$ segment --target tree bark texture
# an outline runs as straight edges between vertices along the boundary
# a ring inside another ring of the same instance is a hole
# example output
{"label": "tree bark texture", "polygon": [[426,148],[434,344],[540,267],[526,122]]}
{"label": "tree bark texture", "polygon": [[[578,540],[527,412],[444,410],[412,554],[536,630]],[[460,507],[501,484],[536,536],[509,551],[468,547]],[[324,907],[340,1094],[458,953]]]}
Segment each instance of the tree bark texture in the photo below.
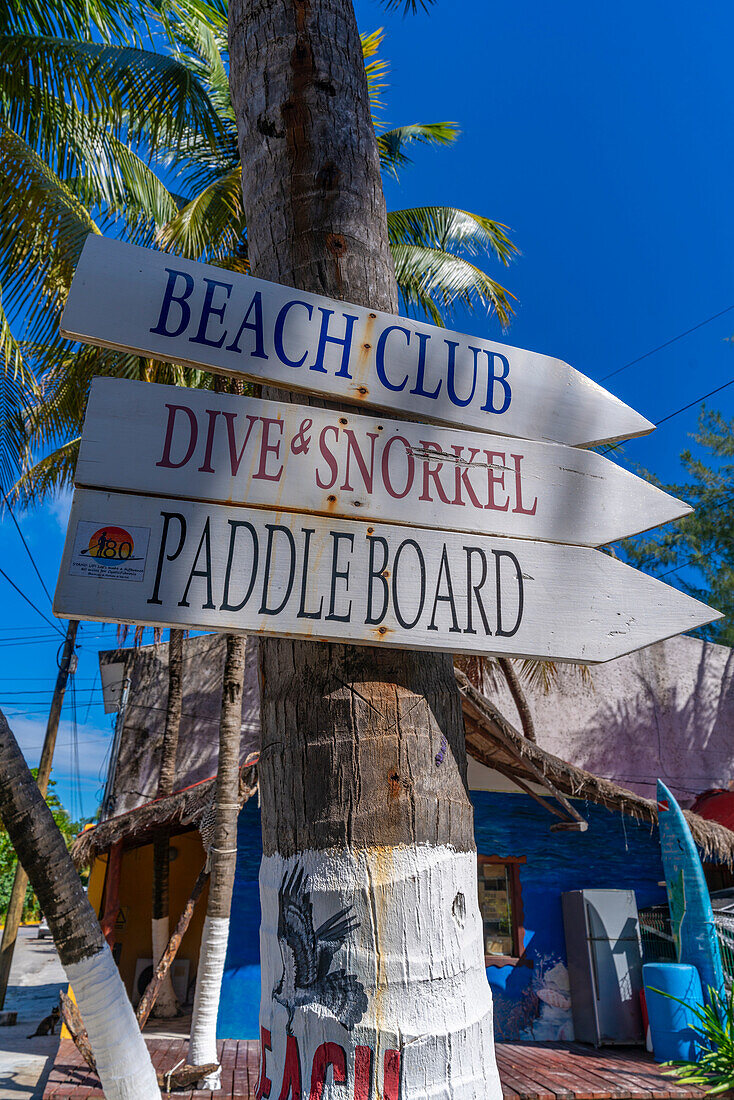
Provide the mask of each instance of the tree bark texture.
{"label": "tree bark texture", "polygon": [[[229,930],[232,892],[236,866],[239,805],[239,762],[242,715],[242,700],[246,645],[246,637],[239,635],[228,635],[223,677],[218,763],[216,785],[216,815],[213,839],[209,851],[210,882],[207,909],[200,950],[189,1050],[189,1063],[195,1066],[218,1062],[216,1043],[216,1025]],[[218,1088],[220,1074],[218,1070],[206,1078],[200,1087],[211,1089]]]}
{"label": "tree bark texture", "polygon": [[[182,681],[183,659],[183,630],[171,629],[169,638],[168,661],[168,697],[157,794],[157,798],[168,797],[174,792],[177,756],[182,710],[183,686]],[[170,926],[169,920],[170,832],[164,829],[154,840],[152,920],[152,950],[154,971],[160,962],[169,940]],[[153,1013],[157,1018],[172,1018],[178,1014],[179,1006],[172,984],[170,972],[167,971],[159,989]]]}
{"label": "tree bark texture", "polygon": [[59,830],[28,768],[4,716],[0,711],[0,814],[19,859],[27,871],[51,930],[61,963],[74,990],[107,1100],[159,1100],[160,1092],[152,1064],[118,971]]}
{"label": "tree bark texture", "polygon": [[[264,855],[261,871],[261,1062],[259,1098],[306,1094],[330,1100],[343,1094],[394,1100],[493,1100],[501,1095],[493,1048],[491,996],[486,978],[461,709],[450,658],[406,651],[261,639],[262,743],[260,766]],[[239,135],[251,270],[255,276],[390,312],[398,311],[398,291],[388,245],[386,214],[360,42],[351,0],[230,0],[230,75]]]}
{"label": "tree bark texture", "polygon": [[[73,619],[68,622],[65,640],[48,718],[36,783],[42,795],[46,795],[51,772],[61,712],[79,623]],[[28,876],[20,861],[18,861],[5,920],[0,948],[0,1010],[4,1005],[18,930],[21,922],[28,884]]]}
{"label": "tree bark texture", "polygon": [[520,719],[524,736],[533,742],[537,740],[532,712],[518,674],[512,660],[502,657],[498,657],[498,662],[516,706]]}

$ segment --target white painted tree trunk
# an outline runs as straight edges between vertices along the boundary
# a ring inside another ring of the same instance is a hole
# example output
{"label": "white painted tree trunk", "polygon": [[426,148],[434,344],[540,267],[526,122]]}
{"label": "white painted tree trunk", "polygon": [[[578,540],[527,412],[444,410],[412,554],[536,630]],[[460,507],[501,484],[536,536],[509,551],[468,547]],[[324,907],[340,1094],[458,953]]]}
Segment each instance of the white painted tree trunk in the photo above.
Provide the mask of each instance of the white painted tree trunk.
{"label": "white painted tree trunk", "polygon": [[[260,872],[262,994],[260,1019],[264,1043],[259,1096],[289,1095],[283,1081],[299,1079],[300,1095],[332,1100],[382,1098],[386,1100],[493,1100],[503,1095],[495,1066],[491,1000],[482,951],[482,927],[477,898],[475,855],[444,846],[408,845],[350,853],[343,850],[307,851],[287,860],[277,855],[264,858]],[[318,997],[318,982],[312,986],[313,1002],[295,1009],[288,1055],[288,1010],[277,991],[287,963],[279,934],[279,889],[297,868],[305,872],[303,893],[309,893],[315,929],[346,908],[357,926],[330,966],[334,986],[346,991],[346,1005],[327,1007]],[[366,1007],[360,1019],[349,1028],[351,1003],[356,1014]],[[332,1069],[326,1069],[324,1044],[334,1044],[328,1048]]]}
{"label": "white painted tree trunk", "polygon": [[[191,1038],[188,1058],[189,1064],[197,1066],[219,1062],[216,1043],[216,1031],[220,994],[228,941],[230,918],[206,916],[202,935],[192,1021]],[[219,1070],[203,1080],[199,1087],[215,1089],[219,1086],[221,1074]]]}
{"label": "white painted tree trunk", "polygon": [[134,1013],[110,950],[106,945],[96,954],[65,965],[65,970],[89,1037],[106,1100],[160,1100],[160,1091],[153,1066]]}
{"label": "white painted tree trunk", "polygon": [[[177,1016],[179,1009],[178,1001],[172,984],[170,968],[159,990],[153,1012],[154,1016],[161,1018],[172,1018]],[[170,919],[168,915],[157,919],[153,917],[152,924],[152,938],[153,970],[155,971],[166,949],[170,936]]]}
{"label": "white painted tree trunk", "polygon": [[0,711],[0,815],[13,845],[41,904],[87,1031],[106,1100],[160,1100],[160,1092],[151,1059],[117,968],[59,830],[30,772],[4,716]]}

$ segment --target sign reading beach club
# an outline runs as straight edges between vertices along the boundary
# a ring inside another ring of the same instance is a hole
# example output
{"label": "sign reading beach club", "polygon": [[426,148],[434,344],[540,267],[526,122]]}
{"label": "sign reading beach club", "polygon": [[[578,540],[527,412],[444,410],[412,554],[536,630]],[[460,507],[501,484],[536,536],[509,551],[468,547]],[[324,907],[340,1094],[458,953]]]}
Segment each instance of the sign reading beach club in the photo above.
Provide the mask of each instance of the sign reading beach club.
{"label": "sign reading beach club", "polygon": [[281,403],[100,377],[93,382],[75,477],[76,485],[295,511],[596,546],[643,530],[690,512],[689,507],[594,452],[558,445]]}
{"label": "sign reading beach club", "polygon": [[[590,662],[606,660],[719,617],[705,605],[594,550],[478,535],[431,531],[382,524],[77,489],[53,609],[58,616],[269,634],[457,652],[539,656]],[[142,579],[78,573],[77,550],[93,527],[101,532],[149,529]]]}
{"label": "sign reading beach club", "polygon": [[62,335],[102,346],[129,350],[165,360],[198,366],[294,390],[312,392],[338,400],[402,412],[417,418],[516,437],[589,445],[647,433],[654,426],[608,392],[559,359],[338,301],[90,234],[78,264],[61,325]]}

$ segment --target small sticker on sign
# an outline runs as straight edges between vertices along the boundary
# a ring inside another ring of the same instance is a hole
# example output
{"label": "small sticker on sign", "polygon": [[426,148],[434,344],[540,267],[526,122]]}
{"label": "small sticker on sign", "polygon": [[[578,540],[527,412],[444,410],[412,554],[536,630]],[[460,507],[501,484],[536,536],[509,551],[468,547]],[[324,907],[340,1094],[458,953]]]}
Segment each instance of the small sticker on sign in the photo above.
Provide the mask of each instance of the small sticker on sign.
{"label": "small sticker on sign", "polygon": [[69,571],[70,575],[131,581],[143,581],[150,533],[150,528],[130,527],[81,520],[78,524]]}

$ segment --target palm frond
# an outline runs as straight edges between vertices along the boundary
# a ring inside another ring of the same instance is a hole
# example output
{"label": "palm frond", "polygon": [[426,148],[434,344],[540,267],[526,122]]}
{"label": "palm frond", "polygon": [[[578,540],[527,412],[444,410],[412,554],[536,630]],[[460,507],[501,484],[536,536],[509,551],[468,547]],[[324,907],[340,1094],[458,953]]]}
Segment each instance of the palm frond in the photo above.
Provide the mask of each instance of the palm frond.
{"label": "palm frond", "polygon": [[94,42],[34,35],[0,35],[0,99],[4,101],[8,124],[30,140],[31,132],[41,121],[33,115],[49,98],[61,102],[72,100],[84,108],[90,122],[127,140],[143,138],[152,145],[179,146],[189,131],[198,133],[214,145],[221,130],[221,123],[205,89],[191,69],[175,56],[134,47],[107,45]]}
{"label": "palm frond", "polygon": [[52,36],[61,35],[78,38],[91,38],[93,33],[105,42],[120,41],[139,41],[139,35],[136,26],[150,14],[153,4],[137,3],[133,6],[129,0],[56,0],[50,5],[47,0],[0,0],[0,25],[9,33],[39,33]]}
{"label": "palm frond", "polygon": [[21,314],[25,330],[24,342],[43,343],[56,335],[59,316],[84,242],[89,233],[98,231],[92,218],[67,185],[62,182],[20,136],[6,128],[0,128],[0,156],[4,168],[3,214],[0,224],[0,276],[5,296],[5,308],[12,324]]}
{"label": "palm frond", "polygon": [[384,40],[385,34],[383,27],[369,33],[360,35],[367,79],[368,92],[371,110],[373,115],[384,108],[384,104],[381,98],[381,93],[388,86],[384,80],[389,68],[388,62],[377,56],[378,51]]}
{"label": "palm frond", "polygon": [[197,260],[205,257],[211,259],[231,253],[244,235],[245,227],[241,180],[241,168],[238,166],[230,170],[199,194],[179,211],[157,234],[157,242],[164,250],[178,253]]}
{"label": "palm frond", "polygon": [[48,499],[63,490],[73,486],[74,473],[79,453],[80,437],[69,440],[49,454],[33,463],[22,474],[14,484],[10,495],[13,502],[17,502],[23,507],[28,507]]}
{"label": "palm frond", "polygon": [[417,13],[419,10],[428,11],[431,6],[437,1],[435,0],[380,0],[380,2],[388,11],[399,10],[402,6],[404,15],[413,14]]}
{"label": "palm frond", "polygon": [[423,309],[435,324],[443,325],[452,308],[459,303],[472,310],[478,304],[494,310],[502,325],[507,325],[513,310],[510,300],[515,297],[479,268],[463,258],[439,249],[413,244],[391,244],[391,248],[398,285],[407,310]]}
{"label": "palm frond", "polygon": [[461,133],[456,123],[450,122],[440,122],[436,123],[414,123],[390,129],[377,134],[377,143],[381,166],[397,179],[399,169],[410,163],[410,158],[405,151],[406,146],[413,144],[447,146],[456,141]]}
{"label": "palm frond", "polygon": [[177,215],[179,207],[175,198],[148,164],[129,147],[108,133],[88,145],[83,161],[84,175],[75,179],[72,184],[75,194],[89,207],[101,207],[119,223],[126,224],[130,231],[125,238],[135,244],[135,229],[142,225],[162,226]]}
{"label": "palm frond", "polygon": [[2,290],[0,286],[0,485],[9,486],[17,473],[22,452],[27,440],[27,434],[22,415],[23,408],[37,393],[35,378],[20,346],[13,336],[7,317],[2,307]]}
{"label": "palm frond", "polygon": [[430,206],[387,212],[389,244],[411,244],[425,246],[443,251],[457,250],[472,256],[489,252],[507,266],[520,252],[508,235],[508,227],[491,219],[456,208],[443,206]]}

